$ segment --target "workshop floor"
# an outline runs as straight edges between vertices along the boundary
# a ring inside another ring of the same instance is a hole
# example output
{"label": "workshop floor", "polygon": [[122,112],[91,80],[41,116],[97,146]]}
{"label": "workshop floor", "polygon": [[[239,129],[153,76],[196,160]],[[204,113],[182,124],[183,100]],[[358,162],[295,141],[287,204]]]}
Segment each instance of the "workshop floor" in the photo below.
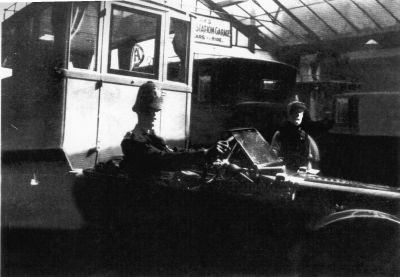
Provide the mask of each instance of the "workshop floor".
{"label": "workshop floor", "polygon": [[160,238],[163,232],[155,232],[151,234],[136,234],[128,241],[120,238],[126,236],[120,232],[107,237],[92,230],[70,231],[26,230],[3,230],[2,239],[2,276],[144,276],[219,276],[244,275],[283,276],[296,276],[286,261],[279,261],[274,257],[267,257],[267,251],[260,250],[238,253],[233,246],[216,244],[210,241],[208,245],[198,245],[205,242],[184,241],[180,244],[178,238],[168,237]]}

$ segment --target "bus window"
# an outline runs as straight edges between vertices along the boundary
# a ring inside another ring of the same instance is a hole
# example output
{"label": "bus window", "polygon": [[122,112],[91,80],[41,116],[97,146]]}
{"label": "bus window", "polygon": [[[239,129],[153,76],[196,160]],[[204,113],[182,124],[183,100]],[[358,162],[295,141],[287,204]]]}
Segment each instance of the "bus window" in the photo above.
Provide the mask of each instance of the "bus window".
{"label": "bus window", "polygon": [[57,20],[54,19],[54,11],[52,6],[49,6],[38,13],[31,17],[28,17],[23,21],[22,28],[17,28],[16,49],[17,56],[14,65],[18,71],[25,72],[36,72],[31,74],[40,74],[40,72],[46,72],[54,63],[54,53],[55,31],[57,28]]}
{"label": "bus window", "polygon": [[173,18],[171,18],[170,27],[170,33],[168,39],[168,44],[166,48],[167,54],[168,71],[167,72],[167,79],[171,81],[186,82],[187,63],[188,39],[189,23],[185,21]]}
{"label": "bus window", "polygon": [[99,8],[101,4],[98,2],[74,2],[72,9],[70,29],[70,53],[69,68],[75,68],[91,70],[96,70],[97,43],[98,37]]}
{"label": "bus window", "polygon": [[53,63],[54,55],[53,57],[54,47],[54,34],[55,24],[53,7],[50,6],[40,12],[40,14],[33,19],[33,24],[28,21],[25,28],[24,33],[27,34],[30,39],[25,40],[23,48],[19,49],[21,55],[19,63],[27,65],[28,61],[32,63],[31,65],[25,67],[25,69],[29,71],[34,67],[41,71],[44,70]]}
{"label": "bus window", "polygon": [[9,28],[3,28],[2,51],[2,67],[13,68],[14,66],[16,52],[17,26],[13,26]]}
{"label": "bus window", "polygon": [[154,14],[142,11],[118,7],[114,6],[112,10],[111,27],[109,54],[109,72],[113,73],[129,75],[140,76],[154,79],[158,77],[159,51],[159,47],[161,22],[161,16]]}

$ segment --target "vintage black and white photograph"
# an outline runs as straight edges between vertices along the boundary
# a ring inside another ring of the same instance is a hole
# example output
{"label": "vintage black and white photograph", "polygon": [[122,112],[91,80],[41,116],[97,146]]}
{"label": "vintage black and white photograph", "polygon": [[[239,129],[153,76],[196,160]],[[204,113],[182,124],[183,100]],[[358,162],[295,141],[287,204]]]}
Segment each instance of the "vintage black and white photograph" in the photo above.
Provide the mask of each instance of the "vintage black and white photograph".
{"label": "vintage black and white photograph", "polygon": [[400,276],[400,0],[128,0],[124,1],[69,1],[1,2],[1,276],[117,277],[122,276],[270,276],[274,277],[341,276]]}

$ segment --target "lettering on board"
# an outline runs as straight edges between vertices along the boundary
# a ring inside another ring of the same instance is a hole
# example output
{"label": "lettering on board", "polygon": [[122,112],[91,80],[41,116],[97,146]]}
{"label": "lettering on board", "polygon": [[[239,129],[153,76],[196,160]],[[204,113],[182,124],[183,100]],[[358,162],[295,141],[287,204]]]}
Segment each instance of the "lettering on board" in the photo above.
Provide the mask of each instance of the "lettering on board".
{"label": "lettering on board", "polygon": [[227,47],[231,47],[231,22],[223,20],[214,18],[201,16],[197,16],[194,34],[194,38],[195,42],[197,42],[218,45]]}

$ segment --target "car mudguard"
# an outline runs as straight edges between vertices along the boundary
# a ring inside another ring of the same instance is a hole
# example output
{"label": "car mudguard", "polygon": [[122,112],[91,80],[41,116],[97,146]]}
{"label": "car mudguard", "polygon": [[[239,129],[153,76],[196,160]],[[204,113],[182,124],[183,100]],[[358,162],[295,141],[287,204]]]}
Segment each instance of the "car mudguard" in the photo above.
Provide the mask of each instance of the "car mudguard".
{"label": "car mudguard", "polygon": [[392,222],[400,226],[400,219],[396,216],[383,212],[375,210],[365,209],[350,209],[347,210],[336,212],[324,217],[312,226],[312,230],[319,230],[331,224],[342,221],[358,218],[365,218],[378,219],[387,221]]}

